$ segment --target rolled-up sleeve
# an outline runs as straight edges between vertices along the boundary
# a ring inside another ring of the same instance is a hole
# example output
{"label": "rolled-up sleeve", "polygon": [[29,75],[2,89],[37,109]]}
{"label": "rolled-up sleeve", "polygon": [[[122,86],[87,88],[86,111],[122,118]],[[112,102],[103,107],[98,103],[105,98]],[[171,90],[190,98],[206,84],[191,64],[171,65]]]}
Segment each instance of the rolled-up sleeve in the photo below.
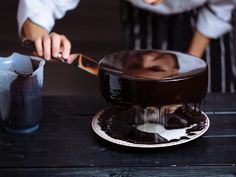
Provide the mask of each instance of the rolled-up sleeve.
{"label": "rolled-up sleeve", "polygon": [[231,23],[230,23],[232,16],[232,12],[235,7],[235,2],[230,0],[211,0],[201,9],[200,10],[197,22],[197,30],[204,35],[210,38],[216,39],[232,29]]}
{"label": "rolled-up sleeve", "polygon": [[55,20],[63,17],[67,11],[75,8],[79,2],[79,0],[20,0],[19,3],[17,16],[18,26],[18,32],[21,37],[21,32],[24,22],[28,19],[40,26],[44,28],[48,31],[51,31],[55,23]]}

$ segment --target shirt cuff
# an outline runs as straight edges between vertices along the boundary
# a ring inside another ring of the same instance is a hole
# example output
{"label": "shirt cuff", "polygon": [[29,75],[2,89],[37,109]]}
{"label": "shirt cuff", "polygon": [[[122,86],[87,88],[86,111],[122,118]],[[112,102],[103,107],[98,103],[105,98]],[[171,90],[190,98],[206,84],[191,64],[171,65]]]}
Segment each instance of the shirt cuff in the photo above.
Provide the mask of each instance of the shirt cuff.
{"label": "shirt cuff", "polygon": [[[181,54],[180,56],[182,57],[178,58],[176,59],[178,59],[179,69],[179,73],[185,73],[200,69],[207,67],[206,63],[201,59],[197,58],[199,57],[192,56],[194,55],[189,56],[189,54]],[[175,52],[177,53],[177,58],[179,52]]]}
{"label": "shirt cuff", "polygon": [[17,16],[18,26],[18,33],[21,38],[22,33],[22,29],[23,25],[27,19],[29,19],[36,24],[44,28],[49,32],[51,31],[55,23],[55,20],[61,18],[65,15],[66,11],[70,10],[74,8],[78,5],[79,1],[80,0],[66,0],[68,1],[60,0],[50,0],[52,1],[44,0],[20,0],[18,8]]}
{"label": "shirt cuff", "polygon": [[51,9],[45,8],[43,7],[40,1],[35,1],[35,3],[32,3],[32,1],[28,1],[24,0],[26,1],[20,1],[18,9],[17,19],[18,23],[18,34],[21,38],[22,36],[22,29],[24,24],[27,19],[29,19],[36,24],[44,28],[49,31],[51,30],[55,22],[54,21],[53,13],[49,10]]}
{"label": "shirt cuff", "polygon": [[[55,23],[55,21],[53,17],[47,14],[43,14],[42,12],[42,14],[38,13],[39,14],[35,14],[30,16],[23,16],[25,17],[20,20],[22,21],[19,21],[19,25],[18,32],[19,36],[23,37],[22,36],[22,31],[23,25],[27,19],[29,19],[34,23],[44,28],[49,32],[51,31]],[[48,20],[45,20],[46,19]]]}
{"label": "shirt cuff", "polygon": [[230,23],[226,21],[225,21],[219,17],[218,17],[214,14],[208,9],[205,8],[200,11],[197,22],[197,30],[204,35],[210,38],[216,39],[217,38],[218,38],[224,34],[232,29],[232,27]]}

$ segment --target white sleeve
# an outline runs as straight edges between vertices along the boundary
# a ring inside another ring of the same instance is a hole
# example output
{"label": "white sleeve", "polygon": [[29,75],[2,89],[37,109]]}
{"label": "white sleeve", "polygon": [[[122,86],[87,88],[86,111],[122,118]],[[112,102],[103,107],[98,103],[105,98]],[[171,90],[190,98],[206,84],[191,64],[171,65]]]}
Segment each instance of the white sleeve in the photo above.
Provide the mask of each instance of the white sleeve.
{"label": "white sleeve", "polygon": [[24,22],[29,18],[30,20],[46,29],[47,31],[51,31],[55,23],[55,20],[61,18],[65,15],[66,11],[70,10],[76,7],[79,2],[79,0],[20,0],[19,2],[17,15],[18,27],[18,32],[21,37],[21,32]]}
{"label": "white sleeve", "polygon": [[235,6],[235,2],[232,2],[235,0],[209,0],[207,4],[200,11],[197,22],[197,30],[204,35],[210,38],[216,39],[225,33],[231,30],[232,28],[230,21],[232,17],[232,12]]}

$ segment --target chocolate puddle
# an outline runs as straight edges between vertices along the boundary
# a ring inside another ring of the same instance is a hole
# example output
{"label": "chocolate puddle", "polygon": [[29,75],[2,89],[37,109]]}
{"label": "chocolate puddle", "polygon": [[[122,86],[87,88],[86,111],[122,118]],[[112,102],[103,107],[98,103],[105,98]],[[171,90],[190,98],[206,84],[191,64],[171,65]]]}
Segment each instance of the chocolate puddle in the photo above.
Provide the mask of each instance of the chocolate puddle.
{"label": "chocolate puddle", "polygon": [[[26,74],[15,71],[15,73],[19,75],[18,76],[11,84],[10,89],[11,97],[10,106],[10,110],[9,121],[6,126],[11,129],[18,129],[29,128],[34,126],[38,124],[39,120],[41,119],[42,100],[42,89],[37,78],[37,75],[33,75],[32,73]],[[36,70],[37,69],[39,65],[39,61],[36,61],[31,59],[32,67],[32,72]]]}
{"label": "chocolate puddle", "polygon": [[[205,126],[206,121],[206,117],[199,111],[193,107],[186,105],[181,105],[177,109],[170,111],[167,109],[160,111],[163,108],[146,108],[144,109],[139,106],[128,107],[114,106],[107,108],[102,115],[98,118],[99,124],[101,128],[106,134],[115,139],[123,140],[129,142],[137,144],[157,144],[174,142],[191,138],[187,136],[194,136],[197,131],[201,131]],[[157,133],[150,133],[138,130],[137,127],[146,123],[163,125],[166,130],[172,130],[186,128],[186,136],[182,136],[176,139],[168,139],[163,137]]]}

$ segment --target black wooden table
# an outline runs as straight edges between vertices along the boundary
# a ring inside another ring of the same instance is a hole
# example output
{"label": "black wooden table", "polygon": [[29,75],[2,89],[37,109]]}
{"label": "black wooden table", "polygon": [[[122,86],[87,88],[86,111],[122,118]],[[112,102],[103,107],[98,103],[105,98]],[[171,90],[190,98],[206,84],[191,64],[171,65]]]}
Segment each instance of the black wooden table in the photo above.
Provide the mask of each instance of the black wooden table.
{"label": "black wooden table", "polygon": [[3,131],[0,132],[0,177],[15,176],[45,177],[54,176],[66,176],[71,177],[75,176],[118,177],[155,176],[169,177],[170,176],[213,176],[227,177],[236,176],[236,171],[235,167],[236,161],[236,95],[230,94],[212,94],[207,96],[203,104],[203,108],[209,117],[212,125],[204,136],[185,144],[166,148],[148,149],[141,149],[124,147],[110,143],[98,137],[92,130],[91,125],[91,121],[95,113],[105,107],[106,103],[100,98],[78,97],[44,97],[44,115],[38,131],[29,135],[14,135],[6,133]]}

